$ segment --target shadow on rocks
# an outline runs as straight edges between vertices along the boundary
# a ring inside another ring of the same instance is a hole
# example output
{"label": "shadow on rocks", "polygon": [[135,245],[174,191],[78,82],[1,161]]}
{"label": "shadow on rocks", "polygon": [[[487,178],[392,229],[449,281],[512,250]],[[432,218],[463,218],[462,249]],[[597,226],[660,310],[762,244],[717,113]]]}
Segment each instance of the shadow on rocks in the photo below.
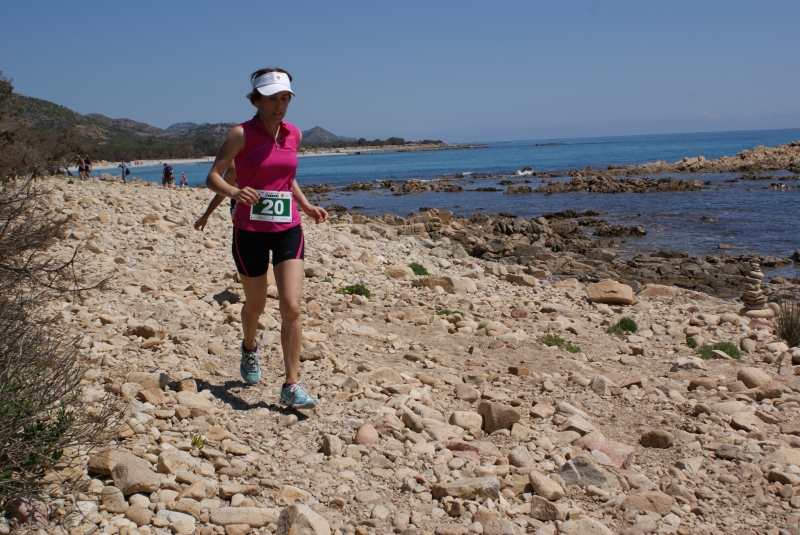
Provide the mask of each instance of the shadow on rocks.
{"label": "shadow on rocks", "polygon": [[219,385],[213,384],[200,379],[196,379],[198,390],[209,390],[214,397],[230,405],[233,410],[240,411],[244,411],[265,408],[273,412],[285,415],[294,414],[301,421],[305,420],[309,417],[297,410],[289,407],[284,407],[274,403],[268,403],[263,400],[253,403],[244,399],[237,394],[251,385],[249,385],[240,380],[231,380]]}

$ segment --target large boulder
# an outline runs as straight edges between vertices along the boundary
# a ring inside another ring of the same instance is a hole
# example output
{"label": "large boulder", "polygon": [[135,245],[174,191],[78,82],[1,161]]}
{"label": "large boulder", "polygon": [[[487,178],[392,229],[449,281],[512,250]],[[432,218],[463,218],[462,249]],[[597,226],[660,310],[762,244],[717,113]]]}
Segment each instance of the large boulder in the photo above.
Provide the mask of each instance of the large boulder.
{"label": "large boulder", "polygon": [[633,294],[633,290],[630,286],[611,280],[605,280],[598,283],[591,284],[586,287],[587,296],[590,301],[594,303],[619,304],[628,305],[635,304],[636,300]]}
{"label": "large boulder", "polygon": [[483,430],[488,433],[503,429],[511,429],[513,425],[519,421],[521,417],[520,413],[513,407],[498,402],[482,401],[478,407],[478,413],[483,419]]}
{"label": "large boulder", "polygon": [[121,490],[125,496],[137,493],[151,493],[158,490],[160,486],[160,478],[145,462],[139,459],[125,460],[118,462],[111,471],[111,475],[114,481],[114,486]]}
{"label": "large boulder", "polygon": [[133,454],[125,451],[114,449],[106,449],[90,455],[88,462],[88,472],[101,475],[110,475],[113,468],[121,461],[139,459]]}
{"label": "large boulder", "polygon": [[255,528],[259,528],[267,526],[268,524],[277,522],[280,514],[277,509],[253,507],[222,507],[211,512],[210,519],[211,523],[222,526],[233,525],[237,524],[241,525],[245,524]]}
{"label": "large boulder", "polygon": [[276,535],[330,535],[331,531],[328,522],[320,515],[308,507],[303,505],[296,504],[285,508],[281,513],[277,523],[277,528]]}
{"label": "large boulder", "polygon": [[481,502],[488,498],[498,499],[500,492],[500,484],[498,479],[494,477],[479,477],[463,479],[447,483],[437,483],[432,488],[432,496],[437,499],[447,496],[469,500],[477,500]]}

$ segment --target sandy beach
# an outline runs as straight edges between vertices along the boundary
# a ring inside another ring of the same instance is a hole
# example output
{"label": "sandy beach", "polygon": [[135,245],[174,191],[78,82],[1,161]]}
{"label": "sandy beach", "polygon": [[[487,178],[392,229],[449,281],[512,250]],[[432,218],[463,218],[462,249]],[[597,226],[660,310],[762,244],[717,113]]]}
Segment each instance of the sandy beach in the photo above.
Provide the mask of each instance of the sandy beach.
{"label": "sandy beach", "polygon": [[[70,184],[63,178],[50,179],[59,209],[69,216],[71,230],[52,254],[65,255],[80,246],[87,276],[112,278],[82,302],[52,303],[65,326],[86,335],[80,353],[93,364],[85,379],[87,394],[115,391],[128,406],[119,437],[86,459],[87,492],[75,529],[87,534],[109,521],[129,533],[232,533],[235,525],[273,532],[280,519],[299,514],[320,528],[314,533],[354,533],[367,524],[379,532],[424,533],[641,533],[726,533],[716,526],[786,526],[798,518],[790,489],[800,457],[797,362],[800,349],[787,347],[763,320],[740,315],[742,303],[668,285],[587,284],[543,269],[531,274],[524,266],[472,258],[439,231],[447,215],[430,213],[426,224],[343,214],[320,226],[304,223],[308,244],[305,271],[302,377],[320,401],[316,411],[282,411],[276,406],[280,377],[279,314],[274,286],[260,322],[263,380],[254,387],[239,382],[238,353],[243,293],[229,254],[231,223],[226,210],[218,210],[203,233],[191,228],[211,196],[206,191],[98,181]],[[728,341],[741,350],[740,360],[722,356],[704,361],[687,345],[688,336],[700,345]],[[119,462],[135,462],[141,477],[154,484],[143,492],[112,469]],[[636,321],[636,331],[608,332],[623,316]],[[372,290],[371,297],[341,293],[355,283]],[[407,264],[415,262],[429,273],[417,276]],[[189,440],[194,434],[205,440],[201,450]]]}
{"label": "sandy beach", "polygon": [[[377,153],[394,152],[408,152],[438,150],[451,150],[473,148],[477,146],[470,145],[448,144],[444,145],[436,144],[409,144],[402,146],[390,145],[377,147],[355,148],[331,148],[301,149],[297,157],[314,157],[344,155]],[[138,160],[138,165],[128,161],[132,174],[137,167],[162,165],[164,163],[171,165],[187,165],[201,163],[212,163],[215,159],[210,156],[205,158],[185,159],[148,160]],[[92,164],[93,171],[105,171],[117,169],[120,162],[108,162],[103,159]],[[77,172],[77,164],[71,164],[68,169],[72,172]]]}

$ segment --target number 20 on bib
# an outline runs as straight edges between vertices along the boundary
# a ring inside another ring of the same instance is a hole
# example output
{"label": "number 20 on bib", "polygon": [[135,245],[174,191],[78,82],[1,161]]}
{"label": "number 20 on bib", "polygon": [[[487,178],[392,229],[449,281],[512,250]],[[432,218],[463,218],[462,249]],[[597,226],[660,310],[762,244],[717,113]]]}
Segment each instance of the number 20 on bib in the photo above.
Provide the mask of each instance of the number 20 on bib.
{"label": "number 20 on bib", "polygon": [[269,191],[257,190],[259,197],[258,203],[252,206],[250,217],[251,220],[271,222],[276,223],[288,223],[292,222],[292,193],[284,191]]}

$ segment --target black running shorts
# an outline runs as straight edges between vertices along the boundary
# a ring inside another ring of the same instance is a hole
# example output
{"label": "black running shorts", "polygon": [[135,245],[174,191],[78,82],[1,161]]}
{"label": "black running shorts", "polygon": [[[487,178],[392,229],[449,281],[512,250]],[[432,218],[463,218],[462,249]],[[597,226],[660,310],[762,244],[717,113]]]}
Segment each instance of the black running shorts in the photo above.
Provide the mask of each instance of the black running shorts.
{"label": "black running shorts", "polygon": [[233,227],[232,253],[238,272],[247,277],[258,277],[263,275],[267,272],[271,251],[273,266],[290,259],[304,259],[304,234],[300,224],[289,229],[278,232],[259,232],[243,230]]}

